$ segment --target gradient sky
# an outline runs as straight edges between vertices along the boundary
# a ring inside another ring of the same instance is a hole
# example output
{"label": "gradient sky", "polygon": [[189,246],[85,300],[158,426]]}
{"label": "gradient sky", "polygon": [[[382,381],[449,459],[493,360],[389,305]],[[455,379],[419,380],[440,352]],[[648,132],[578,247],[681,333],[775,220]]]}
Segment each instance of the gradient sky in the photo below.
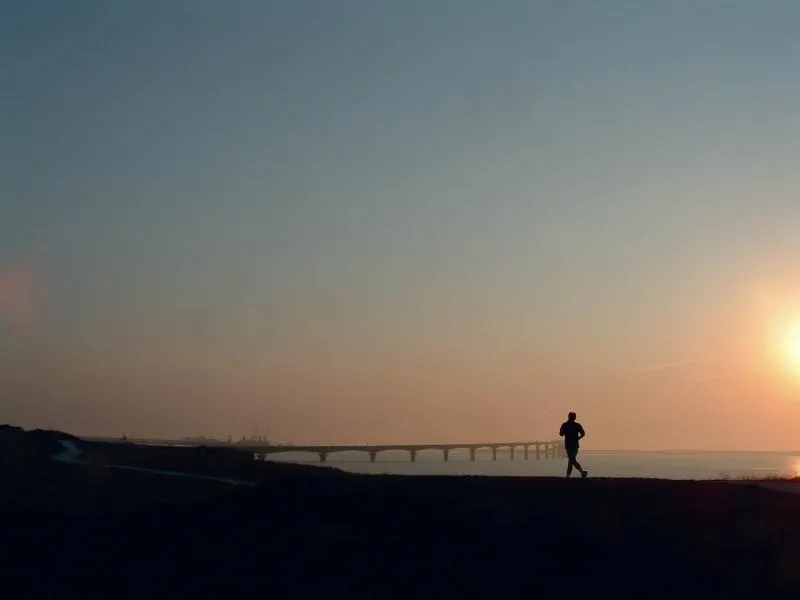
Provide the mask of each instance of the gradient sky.
{"label": "gradient sky", "polygon": [[0,422],[64,429],[75,433],[147,436],[251,435],[257,427],[282,443],[503,441],[553,438],[568,410],[575,409],[588,432],[585,448],[800,449],[800,362],[791,370],[780,346],[794,319],[800,319],[800,77],[800,4],[794,1],[694,0],[651,1],[317,0],[255,1],[165,0],[4,0],[0,13]]}

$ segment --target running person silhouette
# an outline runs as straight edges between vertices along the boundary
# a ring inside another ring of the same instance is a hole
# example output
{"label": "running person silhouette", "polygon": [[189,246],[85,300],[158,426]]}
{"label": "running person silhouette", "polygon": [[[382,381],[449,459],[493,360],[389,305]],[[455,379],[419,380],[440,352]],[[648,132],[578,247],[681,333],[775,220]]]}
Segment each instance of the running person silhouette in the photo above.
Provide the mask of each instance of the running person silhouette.
{"label": "running person silhouette", "polygon": [[582,427],[576,420],[576,413],[571,411],[568,415],[568,420],[561,425],[559,435],[565,438],[565,448],[569,460],[566,475],[569,479],[574,466],[581,474],[582,478],[586,478],[589,472],[585,471],[577,461],[577,456],[579,449],[579,440],[587,435]]}

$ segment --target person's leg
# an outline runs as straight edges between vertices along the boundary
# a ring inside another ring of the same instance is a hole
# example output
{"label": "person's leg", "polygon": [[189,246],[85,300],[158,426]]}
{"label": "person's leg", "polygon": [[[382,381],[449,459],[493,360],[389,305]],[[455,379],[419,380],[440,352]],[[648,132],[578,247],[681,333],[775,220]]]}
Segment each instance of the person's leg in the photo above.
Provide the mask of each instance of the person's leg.
{"label": "person's leg", "polygon": [[[566,477],[569,478],[571,475],[573,468],[575,464],[575,450],[567,447],[568,464],[566,473]],[[580,472],[580,467],[579,470]]]}
{"label": "person's leg", "polygon": [[573,454],[572,457],[572,461],[574,464],[575,468],[580,472],[582,477],[586,477],[587,473],[587,471],[585,471],[577,460],[577,456],[578,450],[576,449]]}

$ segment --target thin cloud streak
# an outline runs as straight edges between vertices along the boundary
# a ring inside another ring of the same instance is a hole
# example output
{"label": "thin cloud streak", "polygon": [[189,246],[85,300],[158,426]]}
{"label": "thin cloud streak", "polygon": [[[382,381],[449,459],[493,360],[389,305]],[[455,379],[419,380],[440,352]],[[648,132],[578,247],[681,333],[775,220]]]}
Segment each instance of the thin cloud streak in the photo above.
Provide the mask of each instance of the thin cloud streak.
{"label": "thin cloud streak", "polygon": [[643,373],[656,372],[676,368],[682,366],[699,362],[699,359],[684,359],[681,360],[651,365],[637,369],[633,371],[634,374]]}
{"label": "thin cloud streak", "polygon": [[37,274],[30,266],[20,265],[0,270],[0,322],[4,322],[18,330],[28,330],[37,322],[40,312],[40,303]]}

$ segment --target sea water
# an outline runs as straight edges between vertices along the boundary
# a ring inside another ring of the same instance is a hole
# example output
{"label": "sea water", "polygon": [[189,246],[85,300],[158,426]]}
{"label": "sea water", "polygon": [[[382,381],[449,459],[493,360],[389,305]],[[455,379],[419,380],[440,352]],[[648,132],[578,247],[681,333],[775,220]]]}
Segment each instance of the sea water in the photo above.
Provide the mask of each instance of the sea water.
{"label": "sea water", "polygon": [[[800,453],[760,452],[619,452],[582,450],[577,459],[592,477],[692,479],[800,477]],[[448,461],[444,461],[442,451],[430,450],[418,452],[416,462],[411,462],[409,452],[391,450],[378,453],[375,462],[371,462],[367,452],[353,451],[331,453],[324,464],[349,472],[369,474],[517,476],[563,476],[567,465],[566,459],[536,458],[532,451],[526,461],[519,449],[512,460],[507,449],[500,449],[494,461],[489,450],[477,452],[475,462],[471,461],[468,450],[450,450]],[[271,455],[269,460],[310,464],[321,464],[316,454],[288,452]]]}

